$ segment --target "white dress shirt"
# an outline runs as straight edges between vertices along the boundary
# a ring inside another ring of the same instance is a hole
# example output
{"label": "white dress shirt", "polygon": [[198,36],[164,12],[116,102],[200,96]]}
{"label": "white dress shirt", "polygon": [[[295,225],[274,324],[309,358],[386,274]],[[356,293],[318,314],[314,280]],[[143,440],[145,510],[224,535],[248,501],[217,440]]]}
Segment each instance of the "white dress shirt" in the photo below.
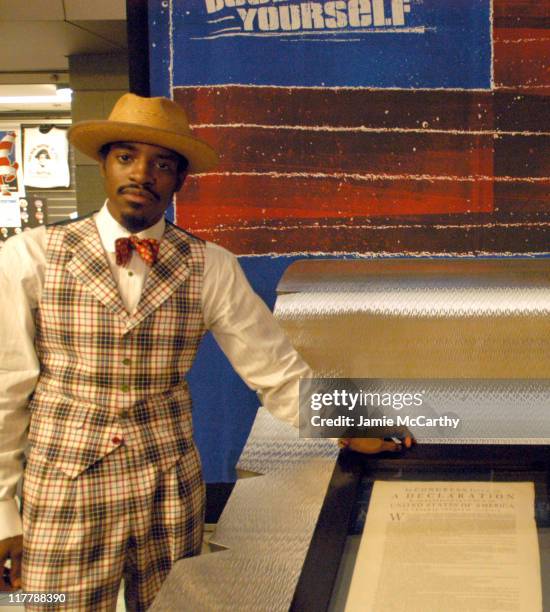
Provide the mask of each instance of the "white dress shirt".
{"label": "white dress shirt", "polygon": [[[14,498],[16,487],[22,473],[22,463],[29,421],[28,400],[34,389],[39,373],[39,363],[34,346],[34,312],[40,301],[46,264],[47,230],[43,226],[8,239],[0,253],[0,539],[21,534],[21,522]],[[235,257],[225,249],[206,242],[202,304],[205,327],[210,330],[235,369],[248,385],[260,394],[262,404],[278,418],[298,425],[298,378],[311,376],[310,370],[295,351],[264,303],[251,289]],[[128,267],[116,266],[114,240],[131,235],[111,215],[105,205],[95,216],[96,225],[114,278],[125,306],[130,313],[136,309],[150,269],[134,251]],[[162,239],[166,223],[162,218],[157,224],[137,234],[141,238]]]}

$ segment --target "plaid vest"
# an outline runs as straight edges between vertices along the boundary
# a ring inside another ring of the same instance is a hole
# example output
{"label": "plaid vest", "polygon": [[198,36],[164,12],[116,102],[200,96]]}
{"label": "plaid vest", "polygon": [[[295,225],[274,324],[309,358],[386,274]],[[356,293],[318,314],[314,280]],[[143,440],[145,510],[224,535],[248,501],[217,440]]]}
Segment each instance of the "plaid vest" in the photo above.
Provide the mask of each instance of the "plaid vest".
{"label": "plaid vest", "polygon": [[168,222],[157,261],[150,271],[137,310],[131,315],[125,310],[102,247],[94,219],[87,219],[48,228],[47,264],[41,301],[37,310],[35,344],[40,363],[40,375],[30,404],[31,418],[29,442],[72,479],[123,443],[133,448],[144,461],[158,463],[161,469],[167,469],[192,447],[191,400],[185,378],[205,331],[201,303],[205,245]]}

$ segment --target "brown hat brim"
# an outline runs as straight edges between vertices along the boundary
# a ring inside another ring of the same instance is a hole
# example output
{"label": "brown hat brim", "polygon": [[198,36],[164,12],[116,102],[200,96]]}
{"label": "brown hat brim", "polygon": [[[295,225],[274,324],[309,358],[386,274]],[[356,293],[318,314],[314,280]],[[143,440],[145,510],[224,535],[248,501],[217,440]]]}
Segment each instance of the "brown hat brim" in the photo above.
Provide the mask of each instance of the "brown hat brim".
{"label": "brown hat brim", "polygon": [[188,136],[175,134],[169,131],[135,124],[105,120],[91,120],[77,123],[69,129],[68,140],[81,152],[96,160],[101,162],[100,149],[106,144],[116,142],[139,142],[163,147],[184,156],[189,162],[188,173],[199,173],[207,171],[215,167],[219,160],[218,155],[211,146],[198,139]]}

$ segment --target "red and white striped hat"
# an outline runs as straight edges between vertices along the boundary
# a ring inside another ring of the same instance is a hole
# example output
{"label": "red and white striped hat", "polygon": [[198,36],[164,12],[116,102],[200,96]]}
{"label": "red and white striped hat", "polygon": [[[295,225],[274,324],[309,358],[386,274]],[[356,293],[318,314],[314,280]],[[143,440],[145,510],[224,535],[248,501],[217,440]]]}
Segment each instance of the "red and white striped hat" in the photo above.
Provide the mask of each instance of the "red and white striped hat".
{"label": "red and white striped hat", "polygon": [[15,132],[8,132],[0,141],[0,175],[5,183],[15,180],[17,172],[18,166],[17,162],[11,162],[9,156],[13,149],[16,136]]}

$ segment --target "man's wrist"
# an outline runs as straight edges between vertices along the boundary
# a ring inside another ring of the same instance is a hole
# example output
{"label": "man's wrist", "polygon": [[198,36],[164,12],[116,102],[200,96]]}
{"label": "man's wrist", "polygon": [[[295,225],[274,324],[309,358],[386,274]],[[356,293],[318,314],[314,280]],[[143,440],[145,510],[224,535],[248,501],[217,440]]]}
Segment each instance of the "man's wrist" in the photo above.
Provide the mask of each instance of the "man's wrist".
{"label": "man's wrist", "polygon": [[18,504],[16,499],[8,499],[6,500],[0,500],[0,540],[17,536],[22,534],[22,523],[20,514]]}

